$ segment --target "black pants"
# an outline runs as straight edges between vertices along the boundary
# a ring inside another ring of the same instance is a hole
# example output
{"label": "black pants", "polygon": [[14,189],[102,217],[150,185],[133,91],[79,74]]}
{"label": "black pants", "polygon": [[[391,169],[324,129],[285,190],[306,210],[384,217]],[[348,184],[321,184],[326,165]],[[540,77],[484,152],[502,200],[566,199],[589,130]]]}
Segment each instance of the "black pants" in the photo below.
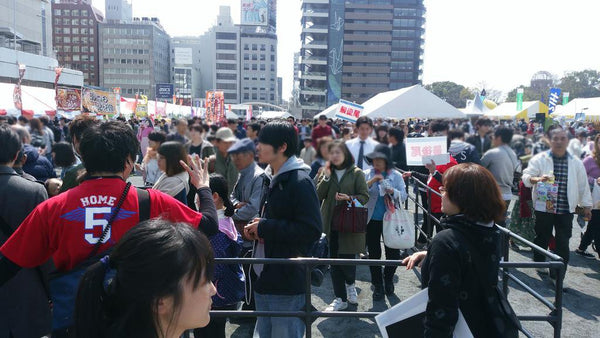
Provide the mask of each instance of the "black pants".
{"label": "black pants", "polygon": [[600,246],[600,210],[592,210],[592,217],[588,223],[587,228],[582,238],[578,249],[584,252],[591,243],[593,239],[597,247]]}
{"label": "black pants", "polygon": [[[535,211],[536,220],[535,221],[535,235],[534,243],[542,248],[547,248],[554,227],[556,246],[556,254],[562,258],[567,265],[569,261],[569,240],[572,235],[572,230],[573,214],[557,214]],[[545,261],[545,256],[534,251],[534,261],[539,262]]]}
{"label": "black pants", "polygon": [[[426,192],[424,191],[418,190],[419,193],[421,198],[420,200],[423,207],[423,212],[422,210],[423,217],[423,221],[421,227],[424,232],[428,234],[428,230],[429,226],[427,225],[428,219],[427,211],[429,203],[428,202],[428,197]],[[427,243],[427,240],[424,234],[419,231],[418,236],[418,242],[423,243]]]}
{"label": "black pants", "polygon": [[[227,318],[225,317],[211,317],[209,324],[206,327],[194,329],[194,338],[226,338],[225,329]],[[213,306],[212,310],[237,310],[238,304],[233,304],[233,305],[222,307],[217,308]]]}
{"label": "black pants", "polygon": [[[350,266],[346,265],[342,266],[334,265],[331,268],[331,276],[335,298],[341,298],[345,303],[347,300],[347,296],[345,284],[354,284],[356,277],[356,266]],[[352,259],[356,258],[356,254],[339,254],[339,240],[337,231],[332,230],[330,234],[330,240],[329,244],[330,248],[330,257],[335,258]]]}
{"label": "black pants", "polygon": [[[372,220],[368,223],[366,233],[367,243],[369,247],[369,259],[378,260],[381,258],[381,242],[383,226],[382,221]],[[374,285],[382,285],[384,278],[386,283],[391,283],[397,268],[397,266],[387,266],[383,268],[383,279],[382,276],[382,266],[370,266],[371,280]],[[400,249],[392,249],[384,245],[385,249],[385,254],[386,260],[400,260]]]}

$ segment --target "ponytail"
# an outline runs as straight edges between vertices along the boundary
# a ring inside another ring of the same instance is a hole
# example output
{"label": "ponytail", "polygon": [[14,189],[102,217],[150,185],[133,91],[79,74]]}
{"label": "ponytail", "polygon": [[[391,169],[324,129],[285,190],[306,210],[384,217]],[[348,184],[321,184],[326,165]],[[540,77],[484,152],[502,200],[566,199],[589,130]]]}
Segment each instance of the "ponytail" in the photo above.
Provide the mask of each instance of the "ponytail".
{"label": "ponytail", "polygon": [[209,184],[212,192],[217,193],[222,200],[226,209],[224,213],[226,217],[230,217],[235,213],[235,208],[230,199],[228,193],[228,186],[227,182],[223,176],[219,174],[210,174],[210,180]]}
{"label": "ponytail", "polygon": [[96,338],[101,338],[105,337],[109,324],[105,311],[106,307],[106,303],[110,297],[106,293],[104,289],[104,281],[108,267],[105,263],[99,261],[88,268],[80,281],[75,306],[75,328],[77,337]]}

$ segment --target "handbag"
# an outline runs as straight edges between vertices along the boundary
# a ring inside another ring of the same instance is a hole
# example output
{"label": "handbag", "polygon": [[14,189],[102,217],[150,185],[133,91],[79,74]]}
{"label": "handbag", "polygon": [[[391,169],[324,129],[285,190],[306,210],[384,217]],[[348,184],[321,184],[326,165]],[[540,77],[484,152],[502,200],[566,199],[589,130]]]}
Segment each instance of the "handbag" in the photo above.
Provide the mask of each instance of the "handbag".
{"label": "handbag", "polygon": [[415,233],[414,222],[408,212],[399,207],[396,207],[392,210],[387,210],[384,215],[383,220],[383,233],[382,231],[385,246],[394,249],[408,249],[414,247],[415,241]]}
{"label": "handbag", "polygon": [[[74,323],[74,312],[75,302],[80,280],[88,267],[99,261],[100,258],[110,253],[112,248],[98,254],[99,249],[120,209],[127,196],[131,183],[127,183],[122,195],[107,224],[101,236],[89,255],[87,259],[80,263],[72,269],[66,272],[53,273],[50,277],[50,291],[53,307],[53,330],[69,329]],[[149,193],[145,190],[137,188],[139,209],[139,216],[140,222],[149,219],[150,211],[150,202]]]}
{"label": "handbag", "polygon": [[361,207],[356,207],[354,201],[345,203],[335,206],[332,221],[332,230],[342,233],[362,233],[366,232],[368,213],[367,208]]}

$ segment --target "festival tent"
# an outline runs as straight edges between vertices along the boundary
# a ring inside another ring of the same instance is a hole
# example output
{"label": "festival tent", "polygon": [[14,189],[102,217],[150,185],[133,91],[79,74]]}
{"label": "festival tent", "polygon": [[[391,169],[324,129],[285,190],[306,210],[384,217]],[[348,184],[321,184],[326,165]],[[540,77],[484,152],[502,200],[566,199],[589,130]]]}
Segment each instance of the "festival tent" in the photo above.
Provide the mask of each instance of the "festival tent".
{"label": "festival tent", "polygon": [[[23,111],[27,111],[27,113],[36,116],[48,115],[53,116],[56,112],[56,108],[55,93],[54,89],[36,87],[21,85],[21,98],[23,109]],[[22,113],[14,107],[13,92],[16,84],[6,83],[0,83],[0,109],[5,110],[8,115],[18,116]]]}
{"label": "festival tent", "polygon": [[419,84],[409,87],[397,90],[380,93],[367,101],[363,104],[364,108],[362,114],[372,118],[388,118],[397,119],[420,118],[466,118],[465,114],[459,110],[427,90]]}
{"label": "festival tent", "polygon": [[492,118],[501,120],[530,119],[534,119],[538,113],[544,113],[547,117],[548,111],[548,107],[543,103],[539,101],[526,101],[522,103],[522,110],[517,110],[517,102],[506,102],[501,104],[497,107],[484,115],[489,118]]}
{"label": "festival tent", "polygon": [[284,111],[263,111],[260,115],[261,120],[262,119],[284,119],[293,116],[289,113]]}
{"label": "festival tent", "polygon": [[327,108],[323,111],[315,115],[314,118],[317,119],[322,115],[324,115],[328,118],[334,118],[336,113],[339,109],[339,103],[336,103]]}
{"label": "festival tent", "polygon": [[[575,117],[576,114],[583,113],[585,116],[585,120],[590,121],[600,121],[600,97],[596,97],[594,98],[578,98],[573,100],[564,106],[556,106],[558,107],[562,107],[561,114],[560,116],[566,115],[569,117]],[[553,116],[557,116],[556,112]]]}

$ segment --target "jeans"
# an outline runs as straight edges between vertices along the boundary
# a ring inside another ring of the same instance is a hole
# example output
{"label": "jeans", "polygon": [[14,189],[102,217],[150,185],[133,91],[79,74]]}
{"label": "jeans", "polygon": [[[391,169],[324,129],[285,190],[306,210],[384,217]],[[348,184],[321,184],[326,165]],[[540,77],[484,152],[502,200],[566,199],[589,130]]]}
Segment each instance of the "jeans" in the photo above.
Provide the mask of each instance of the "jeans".
{"label": "jeans", "polygon": [[[294,317],[258,317],[253,336],[255,338],[299,338],[303,337],[306,328],[304,323],[300,318]],[[254,298],[257,311],[295,311],[304,310],[305,304],[305,294],[291,295],[283,295],[261,294],[254,292]]]}
{"label": "jeans", "polygon": [[[347,300],[346,284],[354,284],[356,277],[356,265],[346,265],[342,266],[338,265],[331,265],[331,276],[335,298],[341,298],[345,303]],[[338,232],[332,230],[330,234],[330,258],[353,259],[357,258],[355,254],[339,254],[339,241]]]}
{"label": "jeans", "polygon": [[[542,248],[547,248],[553,229],[555,230],[556,254],[564,260],[565,265],[568,265],[570,252],[569,249],[569,240],[572,235],[572,230],[573,214],[557,214],[535,211],[536,220],[535,223],[535,235],[534,243]],[[545,256],[534,251],[534,261],[541,262],[545,261]]]}
{"label": "jeans", "polygon": [[592,210],[592,217],[588,223],[587,228],[582,238],[578,249],[584,252],[591,243],[593,239],[597,247],[600,246],[600,210]]}
{"label": "jeans", "polygon": [[[366,239],[370,250],[369,259],[379,260],[381,257],[381,242],[383,225],[382,221],[372,220],[367,225]],[[382,270],[382,266],[370,266],[371,280],[373,285],[383,285]],[[400,256],[400,249],[392,249],[384,245],[385,249],[385,256],[387,260],[399,260]],[[384,273],[383,276],[385,279],[386,283],[392,283],[395,272],[397,268],[396,266],[387,266],[383,269]]]}

